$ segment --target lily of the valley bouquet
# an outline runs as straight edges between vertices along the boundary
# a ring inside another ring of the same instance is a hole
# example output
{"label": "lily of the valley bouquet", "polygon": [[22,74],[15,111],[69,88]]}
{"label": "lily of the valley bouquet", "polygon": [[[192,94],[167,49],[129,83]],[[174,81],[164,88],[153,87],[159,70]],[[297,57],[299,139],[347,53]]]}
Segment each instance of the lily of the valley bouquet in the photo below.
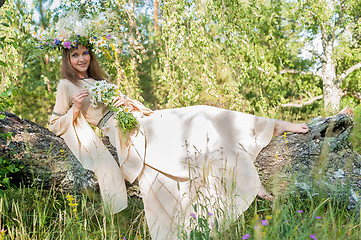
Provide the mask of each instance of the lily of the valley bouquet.
{"label": "lily of the valley bouquet", "polygon": [[117,96],[121,96],[123,95],[119,89],[119,87],[115,85],[104,80],[100,81],[97,81],[94,86],[92,86],[89,90],[91,98],[90,100],[94,108],[98,107],[98,103],[103,103],[105,106],[109,106],[110,110],[116,114],[114,118],[118,121],[118,126],[121,130],[125,139],[126,133],[130,132],[132,129],[137,128],[139,123],[132,113],[130,108],[124,106],[116,107],[114,105],[114,100]]}

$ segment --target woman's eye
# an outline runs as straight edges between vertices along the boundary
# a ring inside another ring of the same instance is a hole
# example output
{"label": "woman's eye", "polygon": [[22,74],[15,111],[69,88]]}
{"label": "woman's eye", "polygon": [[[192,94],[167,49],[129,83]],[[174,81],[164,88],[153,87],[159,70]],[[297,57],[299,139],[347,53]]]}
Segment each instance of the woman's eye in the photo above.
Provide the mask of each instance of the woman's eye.
{"label": "woman's eye", "polygon": [[73,54],[72,57],[77,57],[77,54]]}

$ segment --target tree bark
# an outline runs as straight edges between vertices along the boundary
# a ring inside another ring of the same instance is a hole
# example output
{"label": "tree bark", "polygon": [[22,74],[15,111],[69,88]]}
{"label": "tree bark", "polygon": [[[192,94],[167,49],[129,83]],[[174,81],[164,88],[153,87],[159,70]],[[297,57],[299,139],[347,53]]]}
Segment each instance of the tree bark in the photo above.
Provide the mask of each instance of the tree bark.
{"label": "tree bark", "polygon": [[160,15],[158,15],[159,9],[159,0],[154,0],[154,32],[156,36],[159,32],[158,16]]}
{"label": "tree bark", "polygon": [[[268,186],[273,186],[273,193],[277,195],[277,187],[286,185],[293,178],[299,191],[309,192],[318,187],[324,190],[324,194],[339,199],[347,200],[351,209],[361,202],[356,193],[361,187],[361,156],[353,151],[348,139],[353,126],[353,120],[343,113],[335,116],[324,118],[318,117],[308,124],[310,131],[306,134],[287,134],[283,136],[273,138],[269,145],[261,151],[255,162],[263,182]],[[19,118],[13,114],[6,112],[6,118],[0,121],[0,133],[13,133],[10,141],[0,137],[0,157],[22,162],[25,166],[21,173],[13,177],[12,181],[29,185],[34,184],[41,184],[45,188],[53,187],[58,190],[79,192],[85,189],[97,189],[96,180],[92,172],[84,169],[70,151],[63,140],[44,128],[28,120]],[[103,140],[117,160],[116,152],[107,139]],[[130,194],[135,194],[137,190],[137,184],[129,188]]]}
{"label": "tree bark", "polygon": [[331,40],[323,39],[324,45],[323,43],[324,51],[322,67],[322,74],[321,76],[323,81],[323,85],[324,103],[325,109],[330,109],[333,113],[339,111],[342,95],[342,91],[339,83],[336,76],[336,65],[333,59],[332,60],[333,54],[333,41]]}

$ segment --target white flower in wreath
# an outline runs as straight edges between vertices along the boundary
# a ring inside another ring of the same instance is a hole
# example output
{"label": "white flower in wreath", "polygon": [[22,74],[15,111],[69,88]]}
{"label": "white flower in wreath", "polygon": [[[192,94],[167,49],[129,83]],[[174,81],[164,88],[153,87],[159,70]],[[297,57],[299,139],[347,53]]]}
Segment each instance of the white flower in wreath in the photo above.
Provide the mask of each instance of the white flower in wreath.
{"label": "white flower in wreath", "polygon": [[36,40],[38,36],[36,32],[37,31],[32,31],[31,35],[32,33],[32,37],[36,38]]}
{"label": "white flower in wreath", "polygon": [[95,48],[95,54],[100,54],[101,52],[101,50],[97,48],[96,50]]}
{"label": "white flower in wreath", "polygon": [[89,37],[89,41],[92,45],[93,44],[96,42],[96,38],[92,37],[90,39]]}
{"label": "white flower in wreath", "polygon": [[106,40],[105,40],[101,38],[101,39],[98,40],[95,45],[98,47],[102,47],[106,45]]}

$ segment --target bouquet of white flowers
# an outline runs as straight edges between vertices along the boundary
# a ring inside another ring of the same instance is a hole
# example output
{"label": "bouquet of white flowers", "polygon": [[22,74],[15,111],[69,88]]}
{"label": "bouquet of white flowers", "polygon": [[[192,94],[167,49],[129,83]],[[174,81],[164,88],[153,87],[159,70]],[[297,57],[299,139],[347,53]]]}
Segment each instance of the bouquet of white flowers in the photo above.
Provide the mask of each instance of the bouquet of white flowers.
{"label": "bouquet of white flowers", "polygon": [[116,97],[123,95],[119,89],[119,87],[104,80],[100,81],[97,81],[94,86],[92,86],[89,90],[91,97],[90,101],[91,101],[93,107],[98,107],[98,103],[102,103],[106,106],[109,106],[110,110],[115,113],[115,118],[118,122],[118,126],[123,133],[123,137],[125,140],[125,135],[133,129],[138,127],[138,121],[131,112],[130,108],[122,106],[120,107],[115,107],[113,102]]}

